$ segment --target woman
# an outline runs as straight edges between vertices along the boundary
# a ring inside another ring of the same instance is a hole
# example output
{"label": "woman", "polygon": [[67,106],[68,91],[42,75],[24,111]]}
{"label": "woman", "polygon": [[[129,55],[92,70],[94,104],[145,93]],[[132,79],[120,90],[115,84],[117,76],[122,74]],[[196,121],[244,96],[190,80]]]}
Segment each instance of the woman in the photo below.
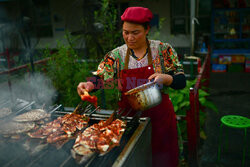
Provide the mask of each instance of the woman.
{"label": "woman", "polygon": [[[159,84],[162,84],[164,88],[169,86],[175,89],[180,89],[185,87],[186,81],[182,66],[179,62],[175,51],[169,44],[154,40],[148,40],[147,38],[150,28],[149,23],[152,18],[152,14],[149,9],[141,7],[128,7],[121,17],[123,24],[122,28],[125,44],[115,49],[108,53],[98,67],[97,74],[98,77],[105,81],[112,79],[118,79],[118,85],[121,91],[121,99],[118,105],[122,108],[126,108],[128,105],[126,98],[123,94],[127,91],[148,81],[149,80],[153,80]],[[152,129],[152,156],[153,166],[159,166],[176,167],[178,164],[178,146],[177,139],[176,118],[172,104],[167,94],[162,93],[162,103],[155,107],[143,112],[143,116],[151,117]],[[83,94],[84,90],[91,91],[96,88],[97,84],[93,82],[89,81],[79,83],[77,90],[79,95]],[[137,81],[141,82],[132,82],[135,80]]]}

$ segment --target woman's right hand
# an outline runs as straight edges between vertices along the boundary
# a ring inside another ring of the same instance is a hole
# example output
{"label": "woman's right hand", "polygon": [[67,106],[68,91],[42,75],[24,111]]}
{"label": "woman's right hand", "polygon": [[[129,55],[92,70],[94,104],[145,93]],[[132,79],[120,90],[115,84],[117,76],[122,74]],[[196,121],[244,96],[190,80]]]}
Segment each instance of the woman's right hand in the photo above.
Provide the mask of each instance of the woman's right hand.
{"label": "woman's right hand", "polygon": [[93,83],[88,81],[89,82],[80,82],[77,87],[77,91],[79,95],[79,96],[83,95],[85,91],[90,92],[94,89],[94,84]]}

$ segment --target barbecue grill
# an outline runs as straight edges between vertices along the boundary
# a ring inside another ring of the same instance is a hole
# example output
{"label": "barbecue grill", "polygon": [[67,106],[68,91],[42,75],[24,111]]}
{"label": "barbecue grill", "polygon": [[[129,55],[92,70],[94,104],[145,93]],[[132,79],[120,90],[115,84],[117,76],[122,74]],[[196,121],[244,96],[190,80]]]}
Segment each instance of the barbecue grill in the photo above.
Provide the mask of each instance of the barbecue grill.
{"label": "barbecue grill", "polygon": [[[39,139],[33,139],[25,134],[22,135],[20,139],[15,139],[5,138],[4,136],[0,136],[0,166],[4,167],[25,166],[29,167],[33,166],[42,167],[55,167],[84,166],[94,167],[95,166],[151,166],[151,126],[149,118],[142,118],[134,119],[131,117],[126,117],[127,123],[127,128],[120,142],[120,145],[114,148],[109,152],[101,156],[97,154],[89,159],[84,165],[77,162],[72,156],[70,151],[75,142],[75,138],[70,139],[65,143],[57,148],[54,144],[49,144]],[[51,118],[52,120],[71,112],[64,111],[62,105],[56,105],[45,108],[47,112],[51,113]],[[26,112],[37,107],[35,102],[30,102],[16,109],[16,107],[12,106],[13,113],[12,116],[18,114]],[[111,115],[103,114],[99,111],[97,111],[90,115],[89,126],[102,120],[106,120]],[[93,111],[95,107],[86,107],[86,116]],[[3,105],[6,106],[8,102]],[[0,107],[2,107],[1,103]]]}

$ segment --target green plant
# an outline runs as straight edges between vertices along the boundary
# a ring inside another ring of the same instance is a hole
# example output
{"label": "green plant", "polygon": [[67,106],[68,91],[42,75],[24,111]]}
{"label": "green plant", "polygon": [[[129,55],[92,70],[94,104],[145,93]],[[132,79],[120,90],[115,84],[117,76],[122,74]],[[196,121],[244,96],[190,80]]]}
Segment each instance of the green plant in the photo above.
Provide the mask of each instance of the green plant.
{"label": "green plant", "polygon": [[[97,45],[98,43],[101,47],[104,54],[117,47],[121,45],[123,41],[120,27],[119,26],[118,18],[117,9],[115,5],[115,1],[113,0],[103,0],[101,1],[102,5],[100,9],[100,10],[95,11],[95,21],[100,24],[103,25],[103,32],[98,36],[97,41],[98,39]],[[118,106],[118,91],[115,87],[114,89],[106,89],[104,90],[105,98],[105,105],[106,109],[116,109]],[[102,95],[100,91],[98,91],[97,95],[98,99],[101,99],[101,95]],[[99,55],[99,58],[103,58],[105,56],[103,55]],[[98,103],[102,106],[102,102]],[[94,51],[96,50],[91,50]]]}
{"label": "green plant", "polygon": [[81,34],[73,36],[67,35],[67,38],[72,47],[75,45],[79,45],[83,40],[85,45],[87,55],[84,55],[90,59],[94,59],[100,61],[104,56],[108,52],[113,49],[122,44],[123,40],[122,39],[121,30],[119,26],[117,7],[115,6],[116,2],[113,0],[102,0],[97,2],[99,5],[98,9],[94,9],[90,10],[86,9],[86,13],[80,20],[83,31]]}
{"label": "green plant", "polygon": [[44,56],[46,56],[52,58],[48,61],[47,66],[47,75],[51,78],[52,82],[58,93],[57,103],[61,103],[65,106],[75,106],[79,103],[80,99],[76,91],[77,85],[87,77],[91,75],[90,70],[90,66],[88,63],[84,62],[79,63],[77,60],[79,60],[78,56],[72,48],[68,46],[65,46],[59,43],[57,47],[57,52],[55,53],[51,53],[51,50],[47,49],[44,52]]}
{"label": "green plant", "polygon": [[[175,90],[171,88],[169,88],[168,87],[167,92],[169,95],[173,104],[176,114],[176,115],[185,116],[187,111],[190,110],[190,100],[189,98],[190,88],[194,86],[197,80],[197,79],[193,80],[187,80],[187,84],[185,88],[180,90]],[[200,109],[199,116],[201,133],[204,134],[204,132],[203,127],[206,119],[206,115],[204,111],[201,109],[208,108],[216,112],[218,112],[218,110],[216,106],[210,101],[208,99],[209,93],[206,92],[204,87],[203,87],[199,89],[199,99]],[[179,124],[183,138],[186,139],[186,123],[182,121],[180,121]]]}
{"label": "green plant", "polygon": [[[53,58],[48,62],[48,74],[52,80],[54,85],[58,92],[58,97],[57,102],[62,104],[65,106],[70,106],[75,107],[79,103],[80,99],[76,92],[76,88],[79,82],[87,81],[86,80],[87,77],[92,76],[91,71],[95,71],[97,69],[98,63],[105,55],[107,52],[120,45],[122,40],[121,32],[117,24],[117,10],[115,6],[115,2],[112,0],[102,0],[100,8],[92,13],[94,12],[94,18],[90,17],[91,13],[86,13],[81,20],[83,30],[85,30],[84,33],[73,37],[66,33],[66,36],[70,46],[64,46],[59,44],[57,48],[57,53],[51,54],[49,48],[44,52],[45,56]],[[103,91],[97,91],[91,94],[98,96],[98,104],[103,108],[112,109],[116,108],[117,100],[117,89],[104,89],[105,101],[103,101]],[[77,46],[79,41],[85,41],[86,46],[87,50],[87,54],[77,55],[79,50],[74,50],[75,46]],[[98,23],[99,25],[103,25],[103,29],[101,31],[97,31],[93,23]],[[86,62],[80,62],[77,60],[84,60],[88,61],[89,59],[96,60],[96,62],[91,64]]]}
{"label": "green plant", "polygon": [[[98,63],[105,55],[109,51],[113,49],[122,44],[122,38],[121,31],[118,25],[117,9],[115,6],[115,0],[103,0],[99,2],[101,4],[98,10],[93,11],[94,17],[90,18],[88,14],[84,15],[82,19],[81,18],[82,27],[85,31],[83,34],[73,37],[66,33],[67,38],[73,49],[77,41],[82,41],[84,39],[87,50],[87,55],[82,56],[83,59],[89,59],[96,60],[95,67],[90,67],[86,70],[89,70],[95,71],[97,69]],[[104,92],[102,90],[92,93],[98,97],[98,104],[103,108],[108,109],[112,109],[117,108],[117,89],[105,89]],[[93,23],[98,26],[100,26],[100,29],[96,29]],[[81,81],[85,81],[85,77],[81,77]]]}
{"label": "green plant", "polygon": [[99,37],[98,36],[98,41],[102,48],[105,53],[106,53],[111,50],[122,44],[123,41],[122,36],[121,29],[119,25],[118,11],[116,6],[115,5],[116,2],[113,0],[102,0],[102,6],[100,9],[100,10],[95,11],[95,20],[97,23],[101,23],[103,26],[103,31]]}
{"label": "green plant", "polygon": [[[187,83],[185,88],[180,90],[175,90],[171,88],[168,88],[167,92],[169,95],[173,103],[176,114],[183,115],[185,115],[186,110],[187,110],[190,108],[189,97],[190,88],[194,86],[197,80],[196,79],[194,80],[187,80]],[[199,101],[201,105],[201,106],[209,108],[216,112],[218,112],[218,111],[215,105],[210,101],[206,98],[210,95],[203,89],[205,88],[200,88],[199,91]]]}

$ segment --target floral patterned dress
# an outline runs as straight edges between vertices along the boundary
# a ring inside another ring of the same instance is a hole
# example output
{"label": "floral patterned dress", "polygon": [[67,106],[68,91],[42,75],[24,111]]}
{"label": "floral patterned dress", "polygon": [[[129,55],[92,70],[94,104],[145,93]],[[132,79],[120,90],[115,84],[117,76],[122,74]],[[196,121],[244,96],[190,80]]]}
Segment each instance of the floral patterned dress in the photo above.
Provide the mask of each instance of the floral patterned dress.
{"label": "floral patterned dress", "polygon": [[[153,62],[154,71],[158,73],[166,73],[173,72],[173,74],[177,73],[178,72],[183,72],[183,68],[178,59],[177,53],[176,52],[172,47],[171,45],[167,43],[163,43],[157,40],[149,40],[150,46]],[[124,69],[124,65],[127,49],[127,45],[125,44],[121,46],[116,48],[110,52],[106,54],[106,55],[99,65],[96,74],[97,75],[105,81],[109,79],[115,79],[120,78],[120,71]],[[144,56],[143,58],[139,60],[135,58],[131,55],[129,59],[128,69],[132,69],[137,68],[144,67],[148,65],[148,56]]]}

